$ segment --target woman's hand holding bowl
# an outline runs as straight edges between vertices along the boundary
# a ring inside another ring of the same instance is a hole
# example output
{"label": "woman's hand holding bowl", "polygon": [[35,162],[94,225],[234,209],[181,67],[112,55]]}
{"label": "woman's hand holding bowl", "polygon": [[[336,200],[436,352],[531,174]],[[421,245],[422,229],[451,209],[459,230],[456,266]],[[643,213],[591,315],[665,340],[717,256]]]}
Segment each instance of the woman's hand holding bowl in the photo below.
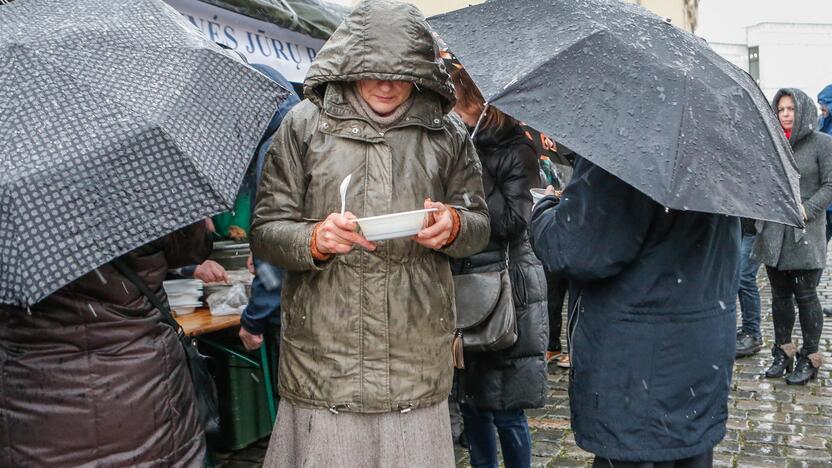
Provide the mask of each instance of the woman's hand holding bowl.
{"label": "woman's hand holding bowl", "polygon": [[451,213],[450,208],[439,202],[434,202],[430,199],[425,199],[424,206],[425,209],[436,208],[437,211],[427,213],[424,227],[413,239],[419,244],[430,249],[440,249],[446,246],[451,235],[453,227],[453,219]]}
{"label": "woman's hand holding bowl", "polygon": [[354,245],[358,245],[370,251],[374,251],[376,248],[375,244],[369,241],[362,235],[355,231],[357,225],[354,220],[358,218],[352,212],[345,212],[344,214],[336,213],[330,214],[326,219],[318,228],[316,236],[316,246],[318,251],[324,254],[344,254],[348,253],[353,249]]}

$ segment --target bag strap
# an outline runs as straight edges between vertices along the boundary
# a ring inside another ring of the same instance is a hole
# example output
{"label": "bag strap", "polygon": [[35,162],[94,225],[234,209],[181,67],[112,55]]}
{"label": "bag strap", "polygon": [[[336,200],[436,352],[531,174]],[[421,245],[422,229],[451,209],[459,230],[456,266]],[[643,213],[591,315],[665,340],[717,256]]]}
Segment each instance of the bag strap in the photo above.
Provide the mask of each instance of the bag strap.
{"label": "bag strap", "polygon": [[180,337],[184,336],[184,331],[182,327],[172,316],[169,306],[166,301],[164,302],[154,293],[150,289],[144,281],[120,258],[111,261],[113,266],[142,292],[143,295],[150,301],[153,306],[159,310],[165,323],[172,327]]}

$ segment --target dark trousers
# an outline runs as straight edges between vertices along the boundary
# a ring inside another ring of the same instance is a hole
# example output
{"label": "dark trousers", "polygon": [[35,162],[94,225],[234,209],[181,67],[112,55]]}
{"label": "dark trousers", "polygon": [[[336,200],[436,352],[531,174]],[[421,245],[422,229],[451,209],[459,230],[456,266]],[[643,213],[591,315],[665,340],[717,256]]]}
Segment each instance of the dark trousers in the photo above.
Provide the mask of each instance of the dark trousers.
{"label": "dark trousers", "polygon": [[547,302],[549,325],[549,338],[547,350],[553,352],[560,352],[562,348],[560,337],[563,323],[562,310],[568,287],[568,281],[553,272],[546,271],[545,275],[547,283]]}
{"label": "dark trousers", "polygon": [[802,348],[807,355],[818,351],[823,324],[823,314],[817,292],[817,285],[823,269],[803,270],[780,270],[767,266],[766,269],[772,289],[772,312],[775,336],[775,345],[781,345],[791,342],[795,319],[794,299],[797,303],[801,328],[803,336]]}
{"label": "dark trousers", "polygon": [[523,410],[482,410],[466,404],[460,404],[461,411],[464,422],[464,430],[469,446],[470,461],[473,468],[496,468],[500,465],[497,453],[497,439],[498,434],[505,468],[525,468],[530,466],[531,460],[531,438],[527,420]]}
{"label": "dark trousers", "polygon": [[592,468],[711,468],[713,465],[713,449],[711,449],[701,455],[679,460],[663,462],[639,462],[617,461],[596,457],[593,462]]}
{"label": "dark trousers", "polygon": [[826,214],[826,240],[828,244],[831,238],[832,240],[832,213],[831,213],[827,211]]}
{"label": "dark trousers", "polygon": [[268,343],[267,354],[272,379],[272,383],[275,395],[275,404],[279,404],[279,396],[277,392],[279,381],[278,368],[280,349],[280,338],[281,330],[279,326],[271,326],[266,329],[264,335],[264,344]]}

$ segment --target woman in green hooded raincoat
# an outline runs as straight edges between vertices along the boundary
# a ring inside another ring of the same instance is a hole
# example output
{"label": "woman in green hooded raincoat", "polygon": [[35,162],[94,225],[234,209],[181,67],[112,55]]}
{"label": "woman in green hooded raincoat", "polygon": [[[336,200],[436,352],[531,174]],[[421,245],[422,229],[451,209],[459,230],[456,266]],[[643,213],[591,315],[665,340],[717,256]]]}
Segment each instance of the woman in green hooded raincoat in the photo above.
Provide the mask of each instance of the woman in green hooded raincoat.
{"label": "woman in green hooded raincoat", "polygon": [[[489,221],[483,195],[480,164],[463,122],[451,112],[455,99],[449,76],[437,54],[437,45],[421,13],[412,5],[384,0],[370,0],[358,5],[321,50],[304,83],[305,100],[288,113],[272,144],[258,192],[252,236],[254,255],[288,270],[282,294],[282,336],[279,372],[281,404],[265,466],[452,466],[453,458],[447,402],[452,376],[452,342],[455,325],[454,294],[449,258],[464,258],[481,250],[489,239]],[[353,219],[424,208],[434,208],[418,236],[371,243],[358,232]],[[351,174],[345,214],[340,214],[339,183]]]}

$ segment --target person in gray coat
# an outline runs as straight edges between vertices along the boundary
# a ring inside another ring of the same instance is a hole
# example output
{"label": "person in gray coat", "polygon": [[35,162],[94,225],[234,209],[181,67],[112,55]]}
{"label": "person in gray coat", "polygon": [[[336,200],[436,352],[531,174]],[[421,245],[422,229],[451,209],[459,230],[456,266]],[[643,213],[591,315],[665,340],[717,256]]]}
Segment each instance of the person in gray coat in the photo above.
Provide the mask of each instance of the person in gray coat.
{"label": "person in gray coat", "polygon": [[[821,363],[819,344],[823,323],[823,314],[816,288],[826,263],[825,210],[832,201],[832,137],[817,131],[818,114],[812,99],[800,90],[787,88],[779,90],[773,101],[773,106],[794,152],[794,157],[800,176],[800,190],[806,228],[800,229],[770,222],[762,222],[753,249],[753,257],[765,264],[772,289],[772,312],[776,343],[771,351],[774,358],[771,366],[766,372],[766,377],[773,378],[782,377],[789,371],[785,381],[789,384],[803,384],[816,377]],[[793,297],[797,301],[800,323],[803,336],[802,349],[798,351],[791,338],[795,320]]]}

